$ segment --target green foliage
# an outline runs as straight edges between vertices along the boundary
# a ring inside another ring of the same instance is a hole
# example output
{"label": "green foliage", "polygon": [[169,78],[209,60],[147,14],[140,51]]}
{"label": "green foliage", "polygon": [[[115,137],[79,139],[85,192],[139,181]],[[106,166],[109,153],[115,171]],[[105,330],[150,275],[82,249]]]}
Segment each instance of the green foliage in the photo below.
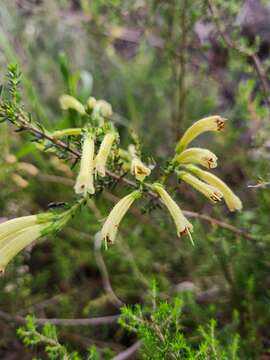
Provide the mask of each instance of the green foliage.
{"label": "green foliage", "polygon": [[197,359],[234,360],[241,359],[238,355],[239,341],[239,335],[231,335],[231,342],[227,341],[227,346],[221,345],[215,332],[216,328],[216,320],[211,320],[207,326],[200,326],[198,333],[200,337],[200,341],[194,342],[194,338],[199,336],[185,333],[185,326],[182,325],[183,299],[176,298],[170,302],[164,301],[157,302],[154,298],[154,303],[153,308],[137,305],[133,308],[125,306],[122,310],[122,316],[120,320],[121,325],[131,331],[135,332],[142,343],[141,355],[143,359],[153,359],[157,360],[166,359],[186,359],[193,360]]}
{"label": "green foliage", "polygon": [[[41,331],[38,330],[36,325],[35,318],[31,316],[27,316],[25,326],[18,328],[17,331],[18,336],[20,337],[26,346],[31,347],[35,346],[42,345],[47,355],[49,360],[82,360],[82,357],[76,352],[69,352],[67,348],[63,345],[59,343],[56,328],[52,324],[47,323],[42,327]],[[92,346],[88,352],[87,360],[99,360],[100,358],[94,346]]]}
{"label": "green foliage", "polygon": [[[166,168],[179,134],[197,119],[212,114],[220,114],[228,119],[225,137],[204,136],[193,144],[204,148],[211,141],[215,153],[224,164],[217,173],[238,193],[244,204],[244,211],[236,216],[228,214],[225,208],[209,206],[202,197],[197,197],[185,184],[169,183],[182,208],[218,219],[251,234],[253,238],[246,238],[215,223],[193,218],[195,247],[176,238],[174,230],[156,203],[143,201],[140,205],[143,215],[136,209],[124,220],[116,245],[106,252],[95,247],[95,235],[116,200],[111,193],[123,197],[123,187],[108,178],[99,188],[108,187],[108,192],[100,192],[89,208],[82,209],[63,231],[18,256],[0,279],[0,307],[3,312],[23,315],[33,312],[37,318],[75,318],[101,316],[120,312],[115,299],[109,291],[98,260],[102,256],[107,269],[112,290],[121,301],[127,304],[122,318],[123,326],[108,323],[98,327],[58,328],[57,346],[85,359],[89,343],[97,345],[89,350],[90,359],[106,358],[111,359],[136,341],[136,335],[142,342],[143,349],[136,357],[141,358],[157,353],[160,357],[167,351],[181,350],[187,358],[215,359],[220,358],[253,360],[269,356],[269,258],[270,246],[269,215],[270,209],[269,176],[269,108],[264,90],[251,56],[256,54],[269,84],[269,57],[265,47],[269,40],[268,25],[260,26],[254,38],[248,35],[238,21],[242,16],[244,2],[239,0],[210,0],[216,9],[221,27],[234,44],[230,47],[218,32],[215,16],[210,12],[207,1],[122,1],[54,0],[22,2],[2,2],[0,7],[1,81],[1,102],[5,99],[5,108],[0,110],[1,121],[10,121],[16,125],[19,115],[25,117],[42,132],[82,126],[90,119],[72,110],[61,112],[58,99],[60,94],[66,93],[74,96],[84,104],[90,94],[109,100],[114,110],[113,121],[121,136],[123,147],[129,144],[135,129],[143,145],[142,156],[146,163],[156,164],[153,175],[157,178]],[[73,202],[74,172],[66,154],[51,143],[2,123],[0,131],[0,221],[11,218],[47,211],[49,202]],[[43,351],[49,344],[40,340],[28,350],[18,341],[14,347],[15,332],[9,321],[0,319],[0,357],[15,357],[24,352],[26,358],[48,356]],[[156,308],[150,307],[153,277],[157,278],[162,299],[157,301]],[[25,163],[36,166],[36,175],[21,169]],[[68,136],[65,140],[80,150],[80,141]],[[166,339],[166,347],[159,339],[154,323]],[[12,64],[6,81],[6,69],[8,63]],[[35,331],[48,339],[36,325]],[[120,166],[118,157],[111,166]],[[164,314],[169,314],[167,324]]]}

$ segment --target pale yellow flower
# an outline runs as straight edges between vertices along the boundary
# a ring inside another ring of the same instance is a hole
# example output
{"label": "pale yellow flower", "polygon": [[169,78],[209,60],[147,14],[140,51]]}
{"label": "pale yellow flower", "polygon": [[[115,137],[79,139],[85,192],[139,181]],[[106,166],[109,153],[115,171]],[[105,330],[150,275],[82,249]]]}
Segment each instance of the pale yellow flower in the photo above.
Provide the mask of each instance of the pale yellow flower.
{"label": "pale yellow flower", "polygon": [[37,224],[37,215],[29,215],[31,216],[26,216],[13,219],[0,224],[0,246],[5,238],[11,234],[16,232],[20,230],[34,225]]}
{"label": "pale yellow flower", "polygon": [[94,138],[92,134],[87,134],[84,139],[82,149],[82,153],[80,165],[80,169],[74,188],[76,194],[83,194],[85,197],[88,193],[93,194],[95,193],[93,174],[94,170],[94,146],[95,148]]}
{"label": "pale yellow flower", "polygon": [[1,242],[0,249],[0,272],[4,272],[7,265],[12,259],[15,256],[23,249],[34,241],[42,236],[42,231],[44,228],[44,224],[37,224],[22,229],[14,233],[12,233],[8,236]]}
{"label": "pale yellow flower", "polygon": [[204,182],[197,178],[191,174],[186,172],[187,171],[181,171],[177,172],[178,177],[187,183],[207,197],[210,200],[215,203],[222,200],[223,195],[222,192],[215,187]]}
{"label": "pale yellow flower", "polygon": [[28,245],[43,235],[44,230],[50,225],[52,225],[55,218],[55,215],[52,213],[42,213],[44,214],[26,216],[13,219],[0,224],[0,272],[3,272],[6,266],[11,260],[15,255]]}
{"label": "pale yellow flower", "polygon": [[152,189],[157,192],[162,200],[162,201],[167,208],[173,219],[177,230],[177,235],[180,236],[186,234],[188,234],[192,242],[193,244],[193,242],[192,238],[190,234],[193,230],[193,226],[192,225],[183,214],[183,213],[180,208],[167,192],[162,185],[158,183],[154,183],[152,186]]}
{"label": "pale yellow flower", "polygon": [[135,158],[132,159],[131,166],[131,174],[135,176],[137,180],[142,181],[146,178],[145,177],[149,176],[151,172],[151,170],[145,165],[143,163],[140,159],[135,157]]}
{"label": "pale yellow flower", "polygon": [[101,233],[105,243],[114,243],[117,233],[119,225],[123,218],[126,213],[135,200],[139,198],[141,195],[140,191],[136,190],[131,193],[123,198],[114,206],[106,220],[102,228]]}
{"label": "pale yellow flower", "polygon": [[112,107],[107,101],[103,100],[98,100],[94,106],[94,112],[100,114],[102,117],[107,118],[111,116],[113,112],[112,109]]}
{"label": "pale yellow flower", "polygon": [[95,167],[96,171],[100,176],[104,177],[106,173],[106,163],[110,153],[113,143],[115,140],[116,136],[115,132],[108,132],[104,137],[101,144],[97,155],[95,159]]}
{"label": "pale yellow flower", "polygon": [[87,101],[87,104],[89,109],[93,109],[95,106],[97,102],[96,98],[95,98],[91,96],[90,96]]}
{"label": "pale yellow flower", "polygon": [[216,116],[212,116],[204,118],[196,122],[190,127],[188,128],[180,140],[176,147],[176,152],[179,153],[184,150],[191,141],[202,133],[204,132],[211,131],[221,131],[224,129],[225,123],[225,119],[219,116],[215,115]]}
{"label": "pale yellow flower", "polygon": [[236,196],[230,188],[219,178],[213,174],[209,172],[203,170],[193,165],[186,165],[187,169],[192,172],[197,176],[201,178],[202,180],[215,187],[221,191],[223,195],[224,199],[224,200],[230,211],[242,210],[242,203],[238,196]]}
{"label": "pale yellow flower", "polygon": [[188,148],[190,149],[185,150],[181,153],[175,157],[175,161],[179,163],[180,164],[185,164],[192,163],[199,164],[209,169],[214,168],[217,166],[217,158],[215,154],[207,149],[199,148]]}
{"label": "pale yellow flower", "polygon": [[75,98],[72,96],[64,94],[64,95],[61,96],[59,100],[60,102],[61,108],[64,110],[73,109],[80,113],[81,115],[85,114],[85,109],[83,105]]}
{"label": "pale yellow flower", "polygon": [[148,176],[151,174],[151,170],[141,161],[137,155],[136,149],[134,145],[132,143],[128,148],[131,158],[131,164],[130,168],[131,174],[135,176],[137,180],[142,181]]}

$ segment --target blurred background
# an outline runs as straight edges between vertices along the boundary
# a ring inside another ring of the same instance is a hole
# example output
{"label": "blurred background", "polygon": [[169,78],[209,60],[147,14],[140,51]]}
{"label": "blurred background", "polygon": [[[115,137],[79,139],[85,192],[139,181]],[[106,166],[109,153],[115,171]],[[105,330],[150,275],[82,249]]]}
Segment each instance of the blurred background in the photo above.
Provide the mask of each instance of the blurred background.
{"label": "blurred background", "polygon": [[[196,348],[199,341],[198,328],[213,319],[217,321],[216,331],[220,344],[226,348],[231,334],[239,334],[239,359],[270,359],[269,323],[270,319],[269,262],[270,240],[269,212],[270,208],[269,175],[270,144],[269,139],[270,84],[269,80],[270,10],[269,1],[249,0],[206,1],[200,0],[93,0],[0,0],[0,83],[5,84],[8,63],[17,63],[22,71],[21,88],[24,106],[34,119],[50,130],[80,126],[80,116],[61,111],[58,97],[64,93],[71,94],[84,103],[90,95],[111,102],[114,111],[113,120],[120,133],[122,147],[128,146],[135,131],[142,143],[144,160],[158,164],[156,173],[173,153],[176,142],[187,127],[202,117],[218,114],[228,119],[225,132],[215,135],[209,133],[198,139],[197,145],[211,148],[219,158],[218,174],[226,181],[243,201],[244,208],[241,213],[230,214],[223,205],[214,207],[186,185],[171,184],[172,190],[184,209],[218,219],[241,229],[238,233],[196,217],[191,219],[194,225],[194,247],[185,239],[178,239],[168,216],[158,210],[146,215],[135,207],[122,224],[117,245],[104,252],[95,245],[95,235],[116,199],[126,193],[121,185],[97,198],[91,209],[86,209],[55,238],[50,237],[17,256],[0,279],[0,359],[47,358],[42,347],[28,349],[16,334],[17,323],[12,317],[33,314],[38,318],[84,318],[118,314],[121,304],[146,304],[151,302],[151,283],[155,278],[161,299],[181,298],[186,309],[181,316],[182,327],[188,342]],[[0,220],[47,211],[49,203],[67,201],[73,198],[74,172],[68,163],[62,162],[53,154],[39,152],[27,134],[15,132],[13,127],[3,122],[0,126]],[[88,348],[94,345],[102,359],[111,359],[138,341],[136,336],[115,322],[97,326],[57,327],[60,341],[85,356]],[[143,353],[135,352],[129,358],[144,358]],[[225,359],[237,359],[228,355]],[[174,357],[181,360],[189,357]]]}

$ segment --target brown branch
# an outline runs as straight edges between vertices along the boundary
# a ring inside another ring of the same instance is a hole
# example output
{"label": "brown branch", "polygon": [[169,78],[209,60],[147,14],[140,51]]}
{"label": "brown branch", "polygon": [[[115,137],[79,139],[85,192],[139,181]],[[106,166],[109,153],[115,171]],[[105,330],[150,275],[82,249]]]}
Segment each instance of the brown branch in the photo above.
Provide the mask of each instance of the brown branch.
{"label": "brown branch", "polygon": [[211,225],[215,225],[228,230],[232,232],[249,240],[255,240],[255,237],[249,233],[232,225],[222,221],[215,218],[210,217],[210,216],[191,211],[185,210],[183,212],[187,217],[200,219],[211,224]]}
{"label": "brown branch", "polygon": [[[61,319],[57,318],[38,318],[34,321],[39,325],[43,325],[49,323],[54,325],[67,326],[96,326],[106,324],[116,323],[120,315],[113,315],[109,316],[98,317],[88,318],[77,318],[73,319],[65,318]],[[23,316],[17,315],[11,315],[5,312],[0,310],[0,319],[7,321],[16,323],[21,324],[25,324],[26,320]]]}
{"label": "brown branch", "polygon": [[96,262],[100,271],[102,278],[103,287],[105,291],[109,296],[115,306],[119,308],[123,306],[124,302],[118,298],[118,297],[113,290],[111,284],[108,270],[102,255],[101,250],[102,243],[102,239],[101,235],[98,233],[96,234],[94,247]]}
{"label": "brown branch", "polygon": [[137,352],[141,345],[141,343],[142,342],[138,341],[124,351],[120,353],[116,356],[111,359],[114,360],[123,360],[127,359],[135,353]]}

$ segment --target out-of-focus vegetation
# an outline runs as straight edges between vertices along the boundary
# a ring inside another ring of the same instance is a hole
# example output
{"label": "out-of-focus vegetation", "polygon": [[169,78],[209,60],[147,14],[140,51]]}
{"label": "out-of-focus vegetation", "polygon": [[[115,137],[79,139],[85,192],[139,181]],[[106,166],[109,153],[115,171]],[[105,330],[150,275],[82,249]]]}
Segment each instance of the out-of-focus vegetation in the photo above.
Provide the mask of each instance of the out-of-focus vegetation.
{"label": "out-of-focus vegetation", "polygon": [[[177,141],[184,130],[196,120],[211,114],[219,114],[228,119],[225,132],[219,135],[206,134],[197,141],[197,146],[208,147],[209,140],[222,165],[217,173],[232,187],[242,200],[244,207],[241,213],[231,214],[222,206],[211,206],[205,199],[183,184],[171,183],[171,190],[184,209],[193,211],[194,247],[184,238],[177,238],[169,218],[157,209],[151,212],[134,207],[125,219],[115,245],[104,252],[95,236],[116,199],[126,193],[121,183],[97,197],[56,237],[50,236],[17,256],[0,279],[0,358],[105,359],[143,358],[154,359],[269,359],[270,246],[269,139],[270,84],[269,79],[270,14],[269,3],[257,0],[249,1],[192,0],[150,1],[27,0],[9,1],[1,0],[0,5],[0,46],[1,84],[5,84],[8,63],[17,63],[22,73],[20,88],[25,111],[37,122],[52,131],[82,125],[80,116],[73,111],[63,112],[59,107],[59,96],[65,93],[72,95],[84,103],[90,95],[111,102],[114,112],[112,119],[120,134],[122,147],[139,138],[142,144],[143,160],[158,165],[153,172],[157,175],[173,152]],[[15,128],[3,122],[0,126],[0,208],[1,222],[7,219],[46,211],[50,203],[74,200],[74,173],[69,162],[62,161],[52,153],[39,151],[28,132],[14,132]],[[71,323],[60,320],[41,329],[46,319],[70,319]],[[106,317],[102,323],[91,322],[92,318]],[[27,325],[22,324],[29,313],[37,319],[28,318]],[[119,324],[116,316],[122,312],[123,316]],[[231,224],[234,228],[224,228],[223,223]]]}

